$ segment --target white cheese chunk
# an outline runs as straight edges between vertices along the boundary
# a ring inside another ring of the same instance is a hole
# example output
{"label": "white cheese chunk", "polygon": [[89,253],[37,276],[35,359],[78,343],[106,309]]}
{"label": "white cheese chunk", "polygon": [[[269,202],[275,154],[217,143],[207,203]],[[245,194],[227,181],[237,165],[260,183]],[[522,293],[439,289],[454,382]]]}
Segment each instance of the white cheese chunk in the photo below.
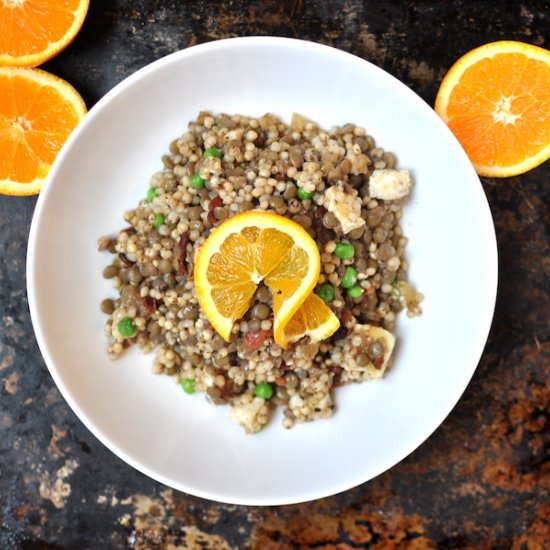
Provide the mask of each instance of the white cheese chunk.
{"label": "white cheese chunk", "polygon": [[369,193],[370,197],[385,200],[394,200],[399,199],[408,195],[412,187],[412,182],[408,170],[381,169],[383,170],[374,170],[369,179]]}
{"label": "white cheese chunk", "polygon": [[345,234],[364,225],[365,221],[361,216],[361,208],[362,200],[358,195],[357,191],[350,186],[340,182],[326,189],[324,196],[324,205],[327,210],[332,213],[340,223],[343,233]]}
{"label": "white cheese chunk", "polygon": [[240,401],[236,401],[230,411],[230,417],[235,421],[243,426],[248,433],[254,433],[260,430],[262,426],[259,422],[257,418],[262,408],[265,408],[265,400],[258,397],[251,398],[251,396],[247,396]]}

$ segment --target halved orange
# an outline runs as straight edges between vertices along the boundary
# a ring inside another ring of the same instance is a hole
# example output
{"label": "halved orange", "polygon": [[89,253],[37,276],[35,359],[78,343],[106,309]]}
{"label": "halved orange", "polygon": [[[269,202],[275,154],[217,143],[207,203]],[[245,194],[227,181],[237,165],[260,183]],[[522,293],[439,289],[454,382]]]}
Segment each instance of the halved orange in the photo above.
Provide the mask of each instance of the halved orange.
{"label": "halved orange", "polygon": [[51,165],[59,150],[71,132],[86,113],[86,107],[81,97],[72,86],[63,80],[39,69],[4,67],[0,67],[0,193],[11,195],[31,195],[39,192]]}
{"label": "halved orange", "polygon": [[7,66],[36,66],[43,63],[58,53],[70,43],[81,28],[88,10],[89,0],[0,0],[0,65]]}
{"label": "halved orange", "polygon": [[443,79],[435,103],[435,110],[446,123],[464,148],[479,175],[493,177],[508,177],[523,173],[539,165],[550,157],[550,52],[543,48],[514,41],[499,41],[482,46],[467,53],[456,62]]}
{"label": "halved orange", "polygon": [[274,340],[285,349],[288,343],[284,330],[289,321],[311,293],[318,279],[320,268],[320,255],[316,243],[300,225],[282,216],[270,212],[258,211],[249,211],[230,218],[213,231],[200,249],[194,268],[194,282],[199,303],[205,315],[215,329],[225,340],[229,340],[234,322],[242,317],[248,309],[259,283],[263,281],[272,291],[274,320],[273,324]]}
{"label": "halved orange", "polygon": [[319,342],[331,336],[339,328],[340,322],[334,313],[318,295],[312,293],[306,299],[284,328],[284,334],[287,342],[292,343],[306,336],[309,337],[310,342]]}

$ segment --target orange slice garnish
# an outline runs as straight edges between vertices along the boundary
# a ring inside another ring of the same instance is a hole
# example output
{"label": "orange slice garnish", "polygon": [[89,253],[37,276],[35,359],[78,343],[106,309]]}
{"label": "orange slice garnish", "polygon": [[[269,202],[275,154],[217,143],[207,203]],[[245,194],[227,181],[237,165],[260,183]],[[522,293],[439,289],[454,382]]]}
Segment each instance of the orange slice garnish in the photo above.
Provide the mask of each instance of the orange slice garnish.
{"label": "orange slice garnish", "polygon": [[4,67],[0,67],[0,193],[11,195],[30,195],[38,193],[59,150],[71,132],[86,113],[86,107],[81,97],[72,86],[63,80],[39,69]]}
{"label": "orange slice garnish", "polygon": [[282,216],[273,213],[260,211],[250,211],[235,216],[222,223],[207,239],[198,253],[194,269],[194,283],[199,303],[205,315],[214,328],[227,342],[230,338],[231,331],[235,321],[243,316],[249,308],[258,285],[263,281],[273,294],[273,330],[275,342],[285,349],[289,344],[285,331],[286,325],[311,293],[318,279],[320,268],[320,255],[315,241],[300,225]]}
{"label": "orange slice garnish", "polygon": [[514,41],[499,41],[482,46],[467,53],[454,64],[443,80],[436,99],[435,110],[446,123],[464,148],[479,175],[493,177],[508,177],[523,173],[539,165],[550,157],[550,52],[543,48]]}
{"label": "orange slice garnish", "polygon": [[313,293],[309,295],[285,327],[284,332],[286,340],[290,343],[295,342],[304,337],[309,337],[309,341],[313,343],[321,341],[331,336],[340,327],[340,322],[336,316],[320,297]]}

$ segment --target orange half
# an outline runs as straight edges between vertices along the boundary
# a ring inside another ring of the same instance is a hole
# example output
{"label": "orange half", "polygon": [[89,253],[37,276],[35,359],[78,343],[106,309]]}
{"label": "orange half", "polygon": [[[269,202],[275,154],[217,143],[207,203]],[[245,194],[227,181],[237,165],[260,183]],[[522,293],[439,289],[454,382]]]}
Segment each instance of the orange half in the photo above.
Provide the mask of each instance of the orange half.
{"label": "orange half", "polygon": [[86,112],[86,107],[81,97],[72,86],[60,78],[39,69],[4,67],[0,67],[0,193],[11,195],[31,195],[39,192],[52,163],[61,147]]}
{"label": "orange half", "polygon": [[36,66],[43,63],[58,53],[72,41],[82,26],[89,7],[89,0],[0,0],[0,65],[7,66]]}
{"label": "orange half", "polygon": [[435,103],[435,110],[446,123],[464,148],[479,175],[493,177],[508,177],[523,173],[539,165],[550,157],[550,52],[543,48],[514,41],[499,41],[482,46],[467,53],[454,64],[442,81]]}

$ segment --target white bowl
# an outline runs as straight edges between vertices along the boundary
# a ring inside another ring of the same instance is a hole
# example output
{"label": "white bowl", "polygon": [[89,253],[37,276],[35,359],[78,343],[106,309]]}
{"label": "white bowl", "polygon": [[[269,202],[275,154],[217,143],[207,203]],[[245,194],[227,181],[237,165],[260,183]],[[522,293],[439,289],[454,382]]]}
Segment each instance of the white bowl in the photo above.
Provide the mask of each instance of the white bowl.
{"label": "white bowl", "polygon": [[[237,38],[200,45],[168,56],[135,73],[107,94],[89,113],[60,152],[38,202],[30,233],[27,276],[30,309],[39,346],[57,386],[80,419],[109,449],[138,470],[167,485],[197,496],[230,503],[264,505],[294,503],[327,496],[361,484],[390,468],[418,447],[444,420],[465,389],[480,359],[491,323],[496,294],[497,260],[495,236],[490,213],[480,182],[460,145],[432,109],[402,83],[372,64],[344,52],[314,43],[280,38]],[[411,171],[417,183],[404,217],[411,280],[425,296],[423,316],[410,320],[403,314],[398,323],[398,348],[393,368],[383,380],[336,389],[337,410],[333,418],[299,425],[288,431],[282,428],[279,415],[264,431],[251,437],[229,418],[228,407],[212,407],[200,393],[188,397],[170,378],[151,375],[152,358],[133,351],[115,363],[108,359],[99,302],[114,292],[101,273],[109,258],[97,252],[97,239],[104,234],[114,234],[125,225],[121,216],[145,195],[150,175],[161,167],[160,159],[172,139],[183,133],[200,110],[257,115],[270,111],[288,121],[294,110],[326,127],[351,122],[363,125],[384,149],[396,152],[400,166]]]}

